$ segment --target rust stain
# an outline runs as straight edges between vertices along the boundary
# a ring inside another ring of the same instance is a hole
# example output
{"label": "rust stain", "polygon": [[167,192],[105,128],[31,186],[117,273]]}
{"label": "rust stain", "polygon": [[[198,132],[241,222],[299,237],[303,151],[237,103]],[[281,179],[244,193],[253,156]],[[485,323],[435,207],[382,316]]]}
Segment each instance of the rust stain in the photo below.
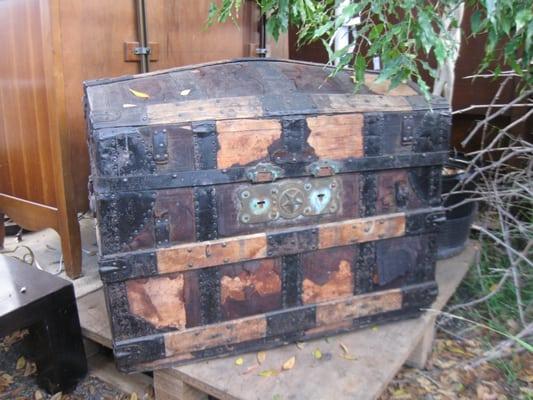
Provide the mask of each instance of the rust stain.
{"label": "rust stain", "polygon": [[226,120],[217,122],[217,136],[220,148],[217,154],[217,164],[218,168],[226,168],[236,165],[245,165],[264,158],[268,156],[268,147],[281,137],[281,126],[279,120],[263,120],[253,119],[251,120]]}
{"label": "rust stain", "polygon": [[247,291],[249,290],[263,296],[271,294],[280,293],[281,289],[281,281],[279,275],[273,270],[272,265],[265,264],[260,266],[258,270],[254,273],[243,271],[233,278],[227,275],[222,277],[221,282],[221,302],[225,304],[228,299],[243,301],[247,299]]}
{"label": "rust stain", "polygon": [[310,279],[303,279],[303,288],[302,299],[304,304],[308,304],[350,296],[353,292],[353,281],[350,263],[346,260],[341,260],[337,271],[331,273],[330,278],[327,282],[321,285],[314,282]]}
{"label": "rust stain", "polygon": [[184,301],[184,278],[181,273],[175,276],[157,277],[152,278],[131,280],[126,282],[126,288],[129,305],[131,313],[144,319],[158,328],[169,327],[180,329],[184,328],[186,324],[186,311]]}

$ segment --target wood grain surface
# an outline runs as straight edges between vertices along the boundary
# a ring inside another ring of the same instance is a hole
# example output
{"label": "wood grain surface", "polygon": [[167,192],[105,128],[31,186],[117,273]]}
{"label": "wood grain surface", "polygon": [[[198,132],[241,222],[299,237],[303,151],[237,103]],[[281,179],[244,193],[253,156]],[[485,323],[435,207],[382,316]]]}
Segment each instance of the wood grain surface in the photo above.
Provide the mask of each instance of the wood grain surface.
{"label": "wood grain surface", "polygon": [[[214,266],[267,257],[267,233],[258,233],[257,234],[245,235],[202,242],[189,243],[156,250],[158,272],[162,274]],[[405,232],[405,213],[395,213],[381,216],[355,219],[318,225],[318,248],[322,249],[382,239],[402,236]]]}

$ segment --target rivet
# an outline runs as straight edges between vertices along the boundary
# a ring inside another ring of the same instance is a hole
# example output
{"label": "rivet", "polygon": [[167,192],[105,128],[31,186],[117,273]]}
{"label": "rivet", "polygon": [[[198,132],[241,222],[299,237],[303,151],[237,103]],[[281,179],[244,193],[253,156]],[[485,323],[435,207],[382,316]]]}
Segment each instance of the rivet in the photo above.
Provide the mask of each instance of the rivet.
{"label": "rivet", "polygon": [[226,242],[222,242],[221,246],[223,247],[227,247],[227,243]]}
{"label": "rivet", "polygon": [[229,259],[228,258],[224,258],[223,262],[226,263],[230,262],[229,261]]}

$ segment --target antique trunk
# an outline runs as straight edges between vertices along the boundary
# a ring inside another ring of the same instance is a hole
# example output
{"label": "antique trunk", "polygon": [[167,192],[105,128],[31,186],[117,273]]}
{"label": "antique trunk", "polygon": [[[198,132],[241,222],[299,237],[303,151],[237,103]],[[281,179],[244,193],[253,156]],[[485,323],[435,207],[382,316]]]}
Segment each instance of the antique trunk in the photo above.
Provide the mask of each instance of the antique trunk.
{"label": "antique trunk", "polygon": [[100,272],[105,288],[114,341],[114,353],[121,371],[149,370],[174,364],[271,347],[287,342],[323,336],[381,322],[416,316],[434,300],[438,289],[434,280],[435,234],[443,215],[440,205],[441,166],[447,156],[450,117],[448,105],[438,97],[428,103],[414,85],[402,85],[389,92],[368,73],[365,85],[355,92],[348,70],[328,79],[331,71],[323,65],[267,59],[247,59],[188,67],[142,75],[87,82],[85,87],[92,174],[92,200],[97,216]]}

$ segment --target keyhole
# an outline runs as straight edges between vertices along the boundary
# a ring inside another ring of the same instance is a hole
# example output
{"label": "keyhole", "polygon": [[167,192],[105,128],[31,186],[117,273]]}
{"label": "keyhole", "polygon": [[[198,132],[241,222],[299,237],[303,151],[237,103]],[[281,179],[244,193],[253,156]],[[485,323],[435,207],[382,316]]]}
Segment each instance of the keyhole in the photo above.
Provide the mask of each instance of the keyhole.
{"label": "keyhole", "polygon": [[259,200],[261,201],[257,201],[256,205],[257,203],[257,207],[258,206],[261,208],[263,208],[266,202],[264,201],[266,200]]}
{"label": "keyhole", "polygon": [[319,200],[319,201],[323,201],[323,200],[325,196],[325,194],[321,193],[320,192],[317,196]]}

